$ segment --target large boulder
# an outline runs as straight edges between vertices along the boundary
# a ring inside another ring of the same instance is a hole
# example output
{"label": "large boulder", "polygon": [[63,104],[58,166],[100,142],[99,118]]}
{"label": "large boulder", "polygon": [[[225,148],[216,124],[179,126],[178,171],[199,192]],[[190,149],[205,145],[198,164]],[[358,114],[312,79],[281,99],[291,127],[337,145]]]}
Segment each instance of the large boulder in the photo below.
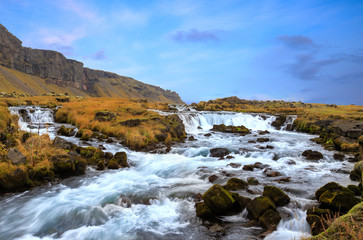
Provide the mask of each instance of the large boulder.
{"label": "large boulder", "polygon": [[252,132],[249,129],[242,125],[240,126],[227,126],[224,124],[220,124],[222,125],[213,125],[212,131],[215,131],[227,133],[235,133],[243,135],[249,134]]}
{"label": "large boulder", "polygon": [[206,205],[207,205],[214,215],[228,215],[234,209],[236,200],[232,197],[231,193],[222,187],[222,186],[216,184],[209,188],[203,195],[203,199]]}
{"label": "large boulder", "polygon": [[345,191],[333,191],[327,190],[320,196],[319,201],[321,203],[320,207],[330,209],[333,211],[340,211],[344,213],[348,212],[349,210],[357,204],[360,203],[360,199],[356,198],[352,193]]}
{"label": "large boulder", "polygon": [[273,186],[265,186],[264,188],[263,195],[268,197],[273,201],[276,206],[283,206],[289,203],[290,201],[290,199],[288,195],[278,188]]}
{"label": "large boulder", "polygon": [[278,130],[282,129],[281,128],[284,124],[286,120],[286,116],[284,115],[280,115],[275,117],[277,118],[270,124]]}
{"label": "large boulder", "polygon": [[214,217],[214,215],[210,209],[206,204],[205,202],[197,202],[195,205],[196,210],[196,214],[199,218],[206,219],[210,219]]}
{"label": "large boulder", "polygon": [[250,217],[256,220],[258,220],[266,211],[270,209],[274,211],[276,211],[276,207],[275,205],[270,198],[265,196],[260,196],[262,197],[257,197],[250,202],[247,206],[247,209]]}
{"label": "large boulder", "polygon": [[211,150],[210,148],[210,153],[211,157],[223,157],[229,154],[231,152],[228,149],[224,148],[212,148]]}
{"label": "large boulder", "polygon": [[230,191],[234,191],[244,189],[248,186],[248,183],[238,178],[232,178],[228,180],[226,185],[225,188],[226,189]]}
{"label": "large boulder", "polygon": [[76,133],[74,128],[66,128],[63,124],[57,132],[58,135],[65,136],[74,136]]}
{"label": "large boulder", "polygon": [[114,160],[118,163],[121,168],[123,168],[130,167],[130,166],[127,161],[127,156],[126,152],[117,152],[114,156]]}
{"label": "large boulder", "polygon": [[7,154],[7,156],[11,161],[12,163],[16,165],[25,164],[27,159],[19,150],[20,149],[15,148],[10,148]]}
{"label": "large boulder", "polygon": [[67,150],[72,150],[75,145],[73,143],[69,142],[64,139],[60,137],[56,137],[53,142],[53,146]]}
{"label": "large boulder", "polygon": [[258,218],[258,223],[262,228],[272,230],[276,230],[277,226],[282,218],[278,212],[271,209],[268,210],[262,214],[262,216]]}
{"label": "large boulder", "polygon": [[353,194],[353,192],[346,188],[335,182],[329,182],[320,188],[315,192],[315,196],[318,201],[320,197],[325,191],[329,191],[328,190],[333,192],[342,191],[347,191],[349,193]]}
{"label": "large boulder", "polygon": [[28,174],[26,170],[20,167],[16,167],[9,169],[10,170],[0,174],[0,192],[1,192],[22,191],[29,187],[31,184],[29,180]]}
{"label": "large boulder", "polygon": [[308,160],[318,160],[323,159],[323,157],[322,153],[321,153],[317,151],[309,150],[307,150],[303,152],[302,155],[303,156]]}
{"label": "large boulder", "polygon": [[353,170],[350,173],[350,179],[353,181],[361,181],[362,179],[363,165],[363,161],[360,161],[356,163],[355,162]]}

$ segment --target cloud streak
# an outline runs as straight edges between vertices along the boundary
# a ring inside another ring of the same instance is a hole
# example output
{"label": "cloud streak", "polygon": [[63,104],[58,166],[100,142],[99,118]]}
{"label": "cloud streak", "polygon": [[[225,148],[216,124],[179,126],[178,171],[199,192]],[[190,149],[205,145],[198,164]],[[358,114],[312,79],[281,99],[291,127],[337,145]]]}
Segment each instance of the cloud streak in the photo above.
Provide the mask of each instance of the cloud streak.
{"label": "cloud streak", "polygon": [[299,35],[290,36],[286,35],[284,35],[277,37],[277,39],[286,46],[294,50],[306,50],[317,49],[319,46],[313,42],[311,38],[305,36]]}
{"label": "cloud streak", "polygon": [[171,35],[172,40],[176,42],[182,43],[187,42],[219,42],[221,39],[218,33],[222,32],[220,31],[202,31],[195,29],[191,29],[187,31],[178,31]]}

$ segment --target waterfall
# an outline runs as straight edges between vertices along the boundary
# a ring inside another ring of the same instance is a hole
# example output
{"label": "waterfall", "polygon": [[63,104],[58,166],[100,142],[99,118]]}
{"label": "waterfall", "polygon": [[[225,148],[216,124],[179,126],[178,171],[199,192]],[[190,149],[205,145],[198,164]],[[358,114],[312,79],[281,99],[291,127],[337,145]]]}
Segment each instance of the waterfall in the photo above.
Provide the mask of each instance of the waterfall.
{"label": "waterfall", "polygon": [[200,128],[203,130],[209,130],[215,125],[223,124],[227,125],[238,126],[243,125],[248,128],[254,130],[270,130],[274,131],[274,129],[270,124],[275,120],[275,116],[252,114],[243,113],[221,112],[181,112],[177,114],[183,121],[187,133],[192,133],[199,132]]}

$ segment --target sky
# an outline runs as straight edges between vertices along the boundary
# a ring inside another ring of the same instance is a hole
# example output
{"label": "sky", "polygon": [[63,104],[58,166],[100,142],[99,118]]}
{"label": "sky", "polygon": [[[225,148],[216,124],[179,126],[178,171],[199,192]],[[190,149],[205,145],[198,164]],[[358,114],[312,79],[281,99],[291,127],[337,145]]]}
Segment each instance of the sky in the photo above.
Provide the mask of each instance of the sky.
{"label": "sky", "polygon": [[292,0],[208,0],[150,0],[144,1],[122,0],[0,0],[0,23],[23,42],[23,46],[41,49],[49,49],[59,51],[69,58],[83,62],[86,67],[112,72],[175,91],[188,103],[233,96],[245,99],[300,101],[307,102],[363,105],[363,1],[337,0]]}

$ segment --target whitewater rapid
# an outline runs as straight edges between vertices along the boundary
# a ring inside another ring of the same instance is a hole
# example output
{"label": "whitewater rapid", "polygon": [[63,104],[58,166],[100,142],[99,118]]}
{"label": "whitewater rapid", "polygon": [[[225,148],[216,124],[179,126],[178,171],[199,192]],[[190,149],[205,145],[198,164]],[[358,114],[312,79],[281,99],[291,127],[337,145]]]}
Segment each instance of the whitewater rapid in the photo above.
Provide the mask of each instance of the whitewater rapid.
{"label": "whitewater rapid", "polygon": [[[250,187],[251,192],[239,191],[241,195],[252,198],[262,195],[263,185],[274,185],[284,190],[291,197],[291,202],[288,206],[278,209],[283,218],[276,230],[265,239],[296,239],[310,235],[310,229],[305,220],[307,207],[317,203],[312,198],[317,188],[330,181],[337,181],[344,185],[350,184],[349,176],[343,172],[352,168],[352,164],[346,161],[342,162],[333,159],[334,152],[327,151],[309,140],[315,136],[293,132],[275,130],[271,125],[274,116],[240,113],[183,111],[178,113],[185,125],[188,136],[193,136],[196,140],[175,145],[168,154],[154,154],[130,151],[119,143],[107,143],[94,140],[84,142],[74,137],[63,137],[67,140],[82,146],[98,146],[102,144],[108,152],[127,151],[131,169],[97,171],[89,167],[85,176],[73,177],[58,183],[53,183],[19,194],[12,194],[0,197],[0,239],[170,239],[245,239],[258,239],[262,229],[244,227],[243,224],[248,222],[245,212],[238,215],[223,218],[226,235],[219,236],[207,229],[195,215],[195,196],[199,193],[203,193],[212,185],[207,178],[213,174],[220,176],[215,183],[223,185],[232,176],[245,180],[252,175],[262,184]],[[61,124],[54,123],[51,110],[38,107],[11,107],[12,114],[18,114],[20,109],[26,109],[31,116],[31,121],[20,118],[19,125],[24,130],[48,134],[54,138]],[[256,163],[260,162],[279,172],[284,176],[291,177],[291,182],[279,183],[265,176],[262,170],[246,171],[242,170],[243,165]],[[252,130],[252,134],[244,136],[222,133],[211,133],[212,124],[223,124],[230,125],[244,125]],[[233,159],[219,159],[210,157],[209,150],[215,147],[227,147],[232,153]],[[308,148],[324,153],[324,159],[314,162],[305,160],[300,154]],[[250,142],[260,137],[265,137],[271,140],[266,143]],[[130,208],[121,203],[121,199],[128,199],[131,203]],[[258,134],[258,130],[267,130],[271,133],[262,136]],[[242,164],[236,168],[231,167],[230,163]],[[267,144],[273,148],[266,149]]]}

